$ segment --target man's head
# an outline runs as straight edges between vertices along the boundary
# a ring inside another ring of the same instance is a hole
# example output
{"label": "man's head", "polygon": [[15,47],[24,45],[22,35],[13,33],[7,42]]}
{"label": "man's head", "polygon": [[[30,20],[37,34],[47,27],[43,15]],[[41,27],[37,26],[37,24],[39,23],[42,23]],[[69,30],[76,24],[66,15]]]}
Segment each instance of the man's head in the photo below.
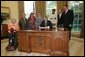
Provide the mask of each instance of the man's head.
{"label": "man's head", "polygon": [[42,16],[41,15],[40,11],[39,13],[38,11],[38,17]]}
{"label": "man's head", "polygon": [[65,10],[61,9],[60,8],[59,13],[61,13]]}
{"label": "man's head", "polygon": [[64,5],[63,7],[65,12],[68,8],[68,5]]}
{"label": "man's head", "polygon": [[26,16],[24,12],[21,13],[21,18],[25,18],[25,16]]}
{"label": "man's head", "polygon": [[46,16],[44,16],[44,21],[47,21],[48,17]]}

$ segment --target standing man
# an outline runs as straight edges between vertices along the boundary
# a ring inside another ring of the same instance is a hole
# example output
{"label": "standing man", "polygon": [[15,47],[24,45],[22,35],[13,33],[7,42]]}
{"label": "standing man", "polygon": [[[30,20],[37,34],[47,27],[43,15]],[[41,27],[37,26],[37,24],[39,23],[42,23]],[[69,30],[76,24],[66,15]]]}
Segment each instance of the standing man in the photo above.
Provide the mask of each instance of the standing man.
{"label": "standing man", "polygon": [[25,12],[24,14],[22,11],[21,16],[19,20],[20,31],[21,30],[26,30],[28,26],[27,25],[27,19],[25,17]]}
{"label": "standing man", "polygon": [[71,31],[74,18],[74,15],[73,10],[69,10],[67,5],[64,5],[64,12],[62,14],[63,23],[64,29],[65,31],[69,31],[69,41],[71,36]]}
{"label": "standing man", "polygon": [[43,20],[43,19],[40,13],[38,11],[38,16],[36,18],[36,23],[35,21],[36,29],[39,29],[39,27],[41,23]]}
{"label": "standing man", "polygon": [[57,15],[58,19],[57,25],[59,31],[61,27],[62,29],[63,27],[62,21],[63,23],[62,18],[63,9],[60,9],[58,13],[58,17]]}

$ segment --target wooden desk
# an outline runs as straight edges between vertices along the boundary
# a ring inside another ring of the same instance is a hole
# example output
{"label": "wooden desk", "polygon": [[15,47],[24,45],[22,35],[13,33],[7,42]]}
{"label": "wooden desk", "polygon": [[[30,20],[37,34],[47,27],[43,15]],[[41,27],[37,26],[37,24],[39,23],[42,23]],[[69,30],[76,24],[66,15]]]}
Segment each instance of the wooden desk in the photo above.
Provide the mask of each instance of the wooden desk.
{"label": "wooden desk", "polygon": [[69,40],[68,36],[69,36],[67,31],[32,31],[22,30],[24,31],[19,31],[17,32],[18,40],[18,44],[19,46],[18,47],[19,51],[32,52],[38,52],[52,55],[53,56],[68,56],[69,54]]}

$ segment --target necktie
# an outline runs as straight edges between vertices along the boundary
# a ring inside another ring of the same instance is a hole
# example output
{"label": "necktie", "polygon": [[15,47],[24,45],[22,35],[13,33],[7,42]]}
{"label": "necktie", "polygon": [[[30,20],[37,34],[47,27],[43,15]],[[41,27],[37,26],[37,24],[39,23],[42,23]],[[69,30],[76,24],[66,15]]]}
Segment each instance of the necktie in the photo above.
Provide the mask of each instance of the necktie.
{"label": "necktie", "polygon": [[65,15],[67,12],[68,11],[65,11]]}
{"label": "necktie", "polygon": [[26,22],[25,17],[24,19],[25,24]]}
{"label": "necktie", "polygon": [[47,21],[45,21],[45,28],[47,25]]}

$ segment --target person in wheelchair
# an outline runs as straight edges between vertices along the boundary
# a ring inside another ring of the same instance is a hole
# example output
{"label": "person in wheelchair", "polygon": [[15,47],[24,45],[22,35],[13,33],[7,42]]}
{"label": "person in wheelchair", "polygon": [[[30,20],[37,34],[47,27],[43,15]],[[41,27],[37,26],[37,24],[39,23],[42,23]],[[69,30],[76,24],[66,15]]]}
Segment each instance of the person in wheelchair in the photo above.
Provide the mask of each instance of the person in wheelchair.
{"label": "person in wheelchair", "polygon": [[17,38],[16,34],[19,29],[18,22],[17,24],[15,19],[12,19],[10,24],[8,24],[8,30],[9,42],[8,47],[7,45],[6,50],[11,51],[16,49],[18,44],[17,42]]}

